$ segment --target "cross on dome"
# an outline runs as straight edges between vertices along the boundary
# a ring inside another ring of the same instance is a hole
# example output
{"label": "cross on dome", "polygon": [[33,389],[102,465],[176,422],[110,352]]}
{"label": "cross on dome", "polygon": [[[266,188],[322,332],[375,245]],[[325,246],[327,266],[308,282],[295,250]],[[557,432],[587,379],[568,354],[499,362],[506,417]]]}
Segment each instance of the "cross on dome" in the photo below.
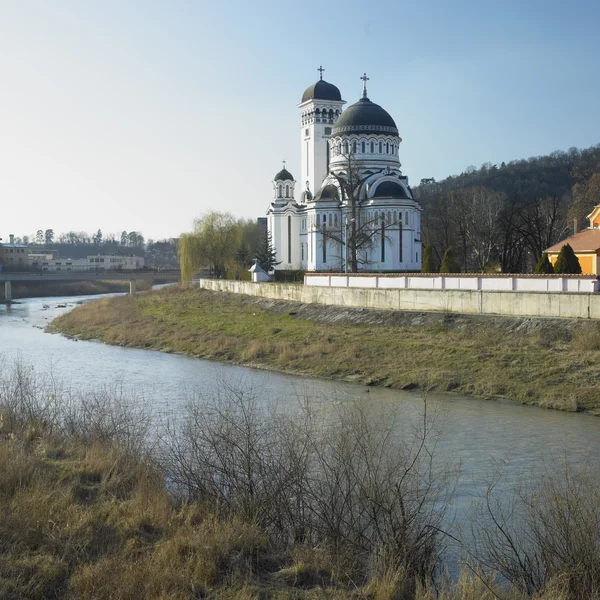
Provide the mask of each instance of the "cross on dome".
{"label": "cross on dome", "polygon": [[286,159],[282,160],[283,167],[285,170],[286,164],[286,160],[284,160]]}
{"label": "cross on dome", "polygon": [[367,98],[367,91],[366,82],[371,78],[367,77],[366,73],[362,73],[364,74],[359,78],[363,81],[363,85],[362,98]]}
{"label": "cross on dome", "polygon": [[323,80],[323,72],[326,70],[321,66],[317,69],[320,73],[320,80]]}

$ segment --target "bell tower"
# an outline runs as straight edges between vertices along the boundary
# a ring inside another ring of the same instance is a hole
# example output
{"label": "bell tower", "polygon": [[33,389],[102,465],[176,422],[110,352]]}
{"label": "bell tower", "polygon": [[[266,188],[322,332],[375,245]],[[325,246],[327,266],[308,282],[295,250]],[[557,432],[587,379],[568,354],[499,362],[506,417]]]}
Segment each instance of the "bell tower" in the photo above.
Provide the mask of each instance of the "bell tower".
{"label": "bell tower", "polygon": [[339,89],[334,85],[327,82],[323,79],[324,68],[320,66],[318,70],[320,74],[319,80],[305,91],[298,107],[301,113],[301,130],[300,134],[301,154],[301,174],[299,180],[302,189],[306,189],[307,185],[313,197],[319,189],[329,170],[329,146],[328,141],[331,136],[332,128],[342,112],[342,108],[345,103],[342,99]]}

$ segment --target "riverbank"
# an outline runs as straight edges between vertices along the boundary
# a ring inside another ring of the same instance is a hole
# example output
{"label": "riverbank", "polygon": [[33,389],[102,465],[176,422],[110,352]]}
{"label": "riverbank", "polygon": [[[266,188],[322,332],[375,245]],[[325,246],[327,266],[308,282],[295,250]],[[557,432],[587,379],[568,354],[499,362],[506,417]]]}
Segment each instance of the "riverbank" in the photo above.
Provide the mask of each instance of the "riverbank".
{"label": "riverbank", "polygon": [[[64,296],[95,295],[110,293],[123,293],[129,291],[129,281],[120,281],[83,281],[47,282],[43,281],[39,282],[13,282],[12,287],[12,299],[33,298]],[[137,289],[140,291],[146,291],[151,288],[152,282],[145,280],[141,280],[137,282]]]}
{"label": "riverbank", "polygon": [[457,315],[356,309],[267,300],[254,297],[177,287],[164,289],[134,297],[107,298],[81,306],[54,321],[48,329],[82,339],[95,339],[111,344],[185,353],[191,356],[319,377],[342,379],[366,384],[408,389],[424,386],[433,389],[564,410],[600,412],[600,326],[596,322],[569,320]]}

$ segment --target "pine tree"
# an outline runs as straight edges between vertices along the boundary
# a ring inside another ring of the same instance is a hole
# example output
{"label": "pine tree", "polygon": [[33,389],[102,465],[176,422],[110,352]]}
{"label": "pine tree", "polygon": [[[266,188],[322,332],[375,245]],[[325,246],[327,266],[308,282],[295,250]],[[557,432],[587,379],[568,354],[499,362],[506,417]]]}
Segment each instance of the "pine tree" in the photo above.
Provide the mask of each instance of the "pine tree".
{"label": "pine tree", "polygon": [[554,266],[555,273],[564,274],[581,274],[581,267],[578,259],[569,243],[563,245]]}
{"label": "pine tree", "polygon": [[421,273],[432,273],[436,272],[435,262],[434,260],[432,246],[429,244],[425,246],[423,252]]}
{"label": "pine tree", "polygon": [[255,257],[257,262],[265,272],[269,272],[273,270],[276,265],[281,263],[276,261],[276,253],[274,248],[273,248],[271,232],[267,231],[262,238],[258,246]]}
{"label": "pine tree", "polygon": [[543,253],[538,262],[535,269],[535,274],[554,274],[555,271],[546,253]]}
{"label": "pine tree", "polygon": [[456,273],[457,270],[452,253],[452,248],[450,247],[445,250],[440,268],[440,273]]}

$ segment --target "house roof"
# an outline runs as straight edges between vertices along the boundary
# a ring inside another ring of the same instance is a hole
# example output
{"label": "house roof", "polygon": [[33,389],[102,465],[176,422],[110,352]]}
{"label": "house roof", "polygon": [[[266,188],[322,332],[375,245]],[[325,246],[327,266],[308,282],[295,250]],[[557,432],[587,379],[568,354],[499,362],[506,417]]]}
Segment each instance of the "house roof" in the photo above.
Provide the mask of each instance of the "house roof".
{"label": "house roof", "polygon": [[575,253],[580,252],[597,252],[600,248],[600,229],[596,229],[588,228],[559,242],[544,251],[551,253],[559,252],[564,245],[568,243],[571,246]]}

